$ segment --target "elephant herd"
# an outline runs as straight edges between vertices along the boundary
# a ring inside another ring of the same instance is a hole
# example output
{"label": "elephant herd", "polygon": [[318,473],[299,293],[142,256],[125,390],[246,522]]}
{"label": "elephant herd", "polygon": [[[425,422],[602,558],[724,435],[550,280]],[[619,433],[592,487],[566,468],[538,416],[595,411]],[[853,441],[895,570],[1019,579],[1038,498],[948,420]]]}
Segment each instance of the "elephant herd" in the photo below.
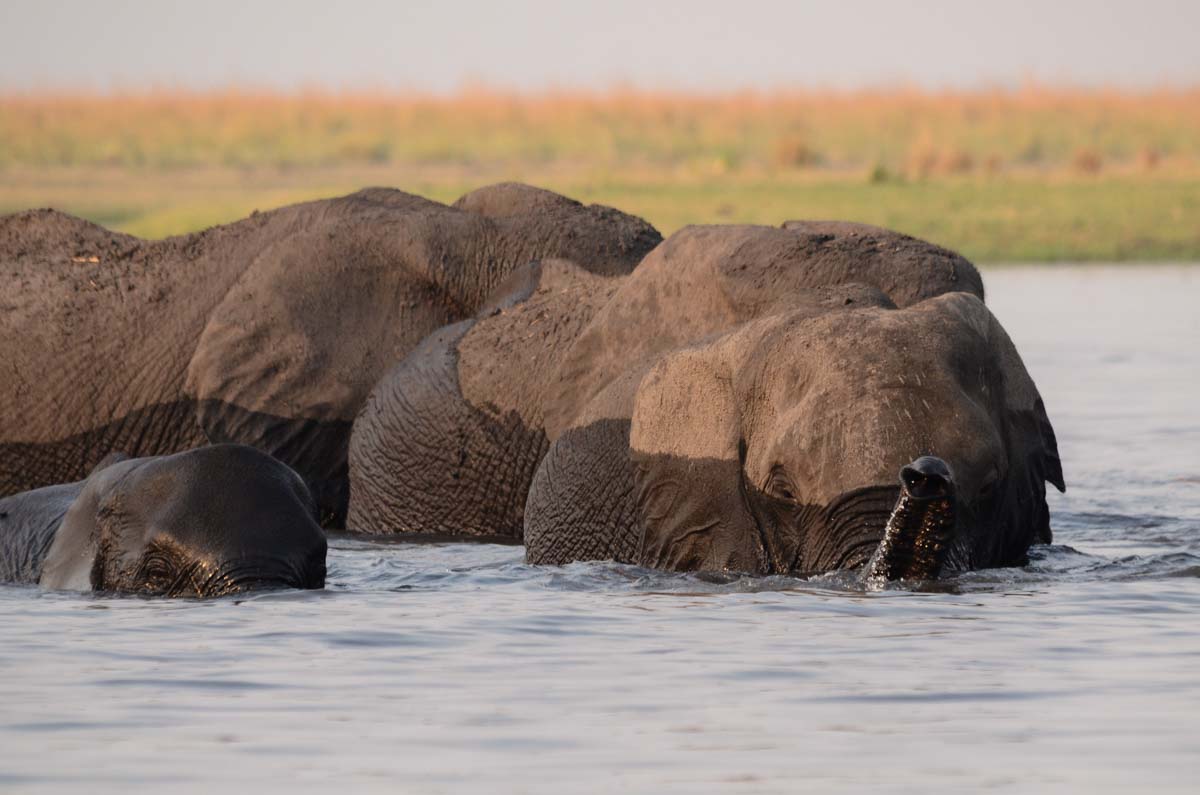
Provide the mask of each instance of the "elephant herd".
{"label": "elephant herd", "polygon": [[325,580],[326,529],[376,534],[426,533],[521,540],[530,563],[612,560],[671,570],[803,575],[857,568],[870,578],[924,580],[950,570],[1019,564],[1031,544],[1051,540],[1044,483],[1064,488],[1055,438],[1040,397],[1012,342],[984,304],[983,282],[971,262],[947,250],[889,230],[854,223],[793,221],[781,226],[691,226],[665,240],[642,219],[528,186],[504,183],[474,191],[448,206],[394,190],[374,189],[263,213],[193,235],[145,242],[48,209],[0,217],[0,581],[149,594],[209,596],[266,586],[320,587]]}

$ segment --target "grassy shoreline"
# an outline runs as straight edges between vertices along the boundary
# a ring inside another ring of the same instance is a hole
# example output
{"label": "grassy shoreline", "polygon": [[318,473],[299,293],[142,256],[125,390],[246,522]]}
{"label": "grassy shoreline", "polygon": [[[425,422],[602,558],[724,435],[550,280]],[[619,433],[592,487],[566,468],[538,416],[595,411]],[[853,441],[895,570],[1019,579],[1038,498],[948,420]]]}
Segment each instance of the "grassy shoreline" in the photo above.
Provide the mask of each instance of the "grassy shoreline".
{"label": "grassy shoreline", "polygon": [[117,169],[50,169],[0,172],[0,214],[49,205],[118,230],[145,237],[161,237],[188,232],[294,202],[343,194],[370,185],[393,186],[448,203],[474,187],[505,179],[519,179],[554,189],[584,201],[609,204],[645,217],[667,234],[688,223],[778,223],[793,218],[838,218],[877,224],[933,240],[980,262],[1119,261],[1200,261],[1200,178],[1145,180],[1135,176],[966,178],[870,183],[865,177],[793,176],[747,176],[694,178],[598,176],[499,172],[475,180],[464,174],[373,168],[272,170],[209,169],[133,172]]}
{"label": "grassy shoreline", "polygon": [[371,184],[395,187],[445,202],[488,182],[520,180],[642,215],[667,234],[688,223],[777,223],[792,218],[840,218],[889,226],[949,246],[977,261],[1200,261],[1200,89],[1136,92],[1065,90],[1033,86],[1014,91],[729,94],[710,96],[624,92],[521,95],[480,92],[442,98],[367,94],[155,93],[124,95],[0,95],[0,213],[48,205],[145,238],[184,233],[292,202],[343,194]]}

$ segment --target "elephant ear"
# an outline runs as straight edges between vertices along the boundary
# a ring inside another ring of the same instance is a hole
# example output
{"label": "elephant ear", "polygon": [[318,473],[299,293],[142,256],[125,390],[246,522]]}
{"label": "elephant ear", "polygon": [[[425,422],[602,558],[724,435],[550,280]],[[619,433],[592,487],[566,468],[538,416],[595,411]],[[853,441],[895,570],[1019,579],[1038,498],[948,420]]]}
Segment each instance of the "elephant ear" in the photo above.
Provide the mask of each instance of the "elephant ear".
{"label": "elephant ear", "polygon": [[568,428],[549,448],[532,480],[524,510],[524,540],[527,562],[540,565],[560,565],[582,560],[610,560],[626,563],[636,563],[639,538],[633,495],[633,475],[628,453],[629,419],[599,418]]}
{"label": "elephant ear", "polygon": [[993,338],[1000,352],[1005,384],[1004,395],[1012,432],[1008,441],[1015,461],[1023,461],[1025,483],[1029,485],[1027,492],[1038,495],[1032,505],[1019,505],[1018,510],[1021,516],[1032,516],[1031,525],[1034,540],[1041,543],[1052,544],[1053,536],[1048,505],[1045,499],[1045,483],[1049,482],[1061,492],[1065,492],[1066,487],[1055,433],[1048,417],[1042,398],[1007,334],[993,317]]}
{"label": "elephant ear", "polygon": [[1035,473],[1054,486],[1061,492],[1065,492],[1066,487],[1055,433],[1048,416],[1042,399],[1018,352],[1007,333],[991,313],[989,335],[999,352],[1004,378],[1004,395],[1007,410],[1016,427],[1021,429],[1031,448],[1027,454]]}
{"label": "elephant ear", "polygon": [[1042,445],[1042,462],[1046,469],[1045,474],[1046,480],[1052,484],[1061,492],[1067,491],[1055,434],[1046,412],[1042,399],[1038,397],[1036,401],[1033,413],[1034,419],[1037,424]]}
{"label": "elephant ear", "polygon": [[955,311],[986,341],[996,357],[993,362],[999,372],[1001,388],[998,402],[1004,415],[1005,441],[1009,455],[1009,476],[1015,500],[1011,507],[1013,511],[1013,526],[1026,529],[1028,533],[1016,535],[1007,549],[997,553],[1001,559],[1020,559],[1030,542],[1051,543],[1053,537],[1048,506],[1045,497],[1045,483],[1049,482],[1061,491],[1065,491],[1065,482],[1055,434],[1041,397],[1010,337],[998,321],[982,303],[970,296],[955,294],[938,298]]}
{"label": "elephant ear", "polygon": [[129,459],[118,453],[107,456],[83,482],[53,487],[46,495],[62,501],[63,517],[48,548],[39,581],[41,587],[69,590],[89,590],[103,585],[102,566],[97,564],[97,558],[110,551],[105,546],[103,527],[120,527],[120,508],[119,483],[133,471],[144,464],[147,459]]}
{"label": "elephant ear", "polygon": [[1055,434],[1040,394],[1011,339],[1001,324],[981,301],[967,294],[953,293],[933,300],[941,302],[941,309],[955,313],[961,320],[986,340],[996,355],[1003,386],[1002,395],[1003,409],[1013,428],[1017,430],[1010,440],[1016,452],[1028,463],[1031,476],[1042,482],[1049,482],[1061,492],[1065,492],[1065,482]]}
{"label": "elephant ear", "polygon": [[642,532],[636,561],[641,565],[670,570],[736,571],[761,574],[767,569],[759,529],[747,502],[744,475],[745,444],[741,429],[741,419],[732,384],[731,373],[718,344],[674,352],[658,363],[641,382],[634,405],[630,437],[630,456],[633,463],[636,510]]}

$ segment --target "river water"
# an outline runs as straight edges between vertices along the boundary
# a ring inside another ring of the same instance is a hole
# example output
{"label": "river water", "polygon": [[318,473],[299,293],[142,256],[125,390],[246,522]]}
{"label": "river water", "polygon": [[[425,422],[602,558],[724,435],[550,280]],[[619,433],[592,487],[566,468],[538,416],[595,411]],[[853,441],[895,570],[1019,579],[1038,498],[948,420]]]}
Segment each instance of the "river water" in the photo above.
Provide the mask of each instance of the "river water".
{"label": "river water", "polygon": [[326,592],[276,593],[199,602],[85,596],[0,587],[0,791],[242,790],[441,792],[859,792],[869,786],[897,792],[1197,791],[1200,756],[1200,267],[1019,267],[986,270],[989,302],[1020,348],[1057,429],[1069,491],[1050,495],[1056,544],[1036,550],[1029,567],[969,573],[938,592],[857,592],[837,578],[718,581],[604,564],[527,568],[519,548],[490,545],[416,545],[334,540]]}

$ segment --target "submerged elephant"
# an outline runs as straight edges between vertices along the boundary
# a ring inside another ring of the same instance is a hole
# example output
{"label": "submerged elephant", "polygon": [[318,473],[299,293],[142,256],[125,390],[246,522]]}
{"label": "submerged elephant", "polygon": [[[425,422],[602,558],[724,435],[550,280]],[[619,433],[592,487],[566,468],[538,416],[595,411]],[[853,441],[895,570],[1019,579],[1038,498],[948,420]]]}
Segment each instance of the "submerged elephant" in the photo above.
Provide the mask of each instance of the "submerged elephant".
{"label": "submerged elephant", "polygon": [[791,223],[783,227],[691,227],[663,242],[629,277],[604,277],[556,260],[514,274],[508,296],[470,320],[439,330],[380,381],[355,426],[350,453],[350,529],[371,532],[435,531],[523,537],[531,563],[610,559],[675,570],[729,570],[756,573],[808,573],[863,566],[878,551],[870,572],[888,578],[932,578],[946,562],[961,569],[1021,561],[1030,542],[1050,540],[1044,481],[1063,487],[1055,439],[1038,394],[1009,338],[984,305],[981,279],[971,263],[936,246],[875,228],[851,224]]}
{"label": "submerged elephant", "polygon": [[475,190],[450,207],[394,190],[368,189],[348,196],[288,207],[188,236],[144,242],[53,211],[30,211],[0,219],[0,496],[81,478],[111,450],[153,456],[211,443],[236,442],[256,446],[297,469],[314,492],[325,524],[340,527],[346,508],[346,449],[352,420],[379,376],[435,328],[473,315],[511,271],[539,257],[567,257],[596,273],[627,273],[661,238],[650,225],[608,207],[587,206],[550,192],[512,183]]}
{"label": "submerged elephant", "polygon": [[315,504],[303,480],[292,469],[253,448],[237,445],[217,445],[160,457],[128,459],[112,455],[83,481],[43,488],[0,499],[0,582],[37,583],[50,588],[118,592],[170,596],[218,596],[265,587],[322,588],[326,577],[326,539],[316,520]]}

